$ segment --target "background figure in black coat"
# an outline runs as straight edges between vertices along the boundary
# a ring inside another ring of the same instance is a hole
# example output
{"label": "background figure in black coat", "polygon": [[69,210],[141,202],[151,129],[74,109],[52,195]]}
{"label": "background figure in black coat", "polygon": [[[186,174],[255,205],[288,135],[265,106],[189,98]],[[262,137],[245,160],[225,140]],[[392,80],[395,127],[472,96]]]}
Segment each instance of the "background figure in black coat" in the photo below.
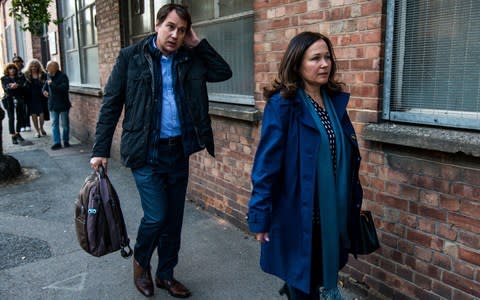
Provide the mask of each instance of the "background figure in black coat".
{"label": "background figure in black coat", "polygon": [[[46,68],[48,73],[46,82],[43,88],[43,93],[45,97],[48,97],[48,106],[52,122],[52,130],[53,144],[51,148],[53,151],[62,148],[61,141],[63,139],[63,147],[70,147],[69,140],[69,110],[71,106],[69,98],[69,80],[66,74],[65,74],[59,70],[59,64],[54,61],[48,61]],[[60,137],[60,131],[59,124],[62,128],[62,134]]]}
{"label": "background figure in black coat", "polygon": [[[29,119],[30,111],[30,107],[28,102],[25,97],[25,95],[21,96],[25,101],[20,104],[16,104],[18,105],[19,112],[23,115],[21,119],[19,120],[21,121],[20,126],[20,131],[31,131],[30,121]],[[18,78],[19,76],[18,82],[20,85],[20,90],[23,95],[24,93],[24,87],[25,79],[24,75],[22,71],[24,67],[24,60],[19,56],[15,56],[12,58],[12,62],[17,66],[18,72]]]}
{"label": "background figure in black coat", "polygon": [[[21,125],[24,124],[23,118],[24,116],[21,104],[24,101],[19,78],[18,75],[18,70],[16,64],[10,63],[5,66],[4,71],[4,75],[1,79],[2,84],[5,94],[2,100],[2,104],[7,112],[8,117],[9,131],[12,137],[12,143],[17,144],[24,141],[23,137],[20,134]],[[15,127],[15,117],[17,121]]]}

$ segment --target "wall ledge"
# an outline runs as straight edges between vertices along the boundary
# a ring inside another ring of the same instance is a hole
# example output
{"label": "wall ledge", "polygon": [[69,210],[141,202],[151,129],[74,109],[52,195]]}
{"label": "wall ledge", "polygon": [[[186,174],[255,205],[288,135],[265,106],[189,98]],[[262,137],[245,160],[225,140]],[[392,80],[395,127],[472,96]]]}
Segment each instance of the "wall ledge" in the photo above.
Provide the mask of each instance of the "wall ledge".
{"label": "wall ledge", "polygon": [[102,89],[98,88],[94,88],[78,86],[70,86],[69,91],[71,93],[85,95],[100,97],[104,96],[103,95],[103,93]]}
{"label": "wall ledge", "polygon": [[262,115],[260,111],[256,107],[233,104],[213,102],[210,102],[209,107],[209,113],[211,116],[215,116],[233,119],[245,121],[250,122],[256,122],[260,121]]}
{"label": "wall ledge", "polygon": [[376,124],[372,123],[365,126],[362,135],[365,140],[412,147],[449,153],[462,153],[476,157],[480,157],[480,132],[469,131],[421,126],[401,124],[397,123],[380,123]]}

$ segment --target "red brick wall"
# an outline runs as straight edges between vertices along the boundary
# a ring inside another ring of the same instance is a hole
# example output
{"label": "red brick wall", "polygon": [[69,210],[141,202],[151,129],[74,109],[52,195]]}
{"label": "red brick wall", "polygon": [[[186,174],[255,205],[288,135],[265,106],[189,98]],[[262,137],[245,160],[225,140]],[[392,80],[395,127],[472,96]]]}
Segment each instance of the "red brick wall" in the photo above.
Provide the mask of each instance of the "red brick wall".
{"label": "red brick wall", "polygon": [[[113,0],[96,0],[98,43],[99,63],[100,85],[103,90],[122,44],[121,37],[121,27],[120,8],[119,1]],[[94,96],[83,94],[77,94],[71,93],[70,97],[73,107],[70,114],[72,131],[72,134],[84,142],[93,142],[96,122],[102,99],[102,96]],[[112,151],[112,155],[118,157],[121,128],[120,122],[116,129]]]}
{"label": "red brick wall", "polygon": [[[299,32],[305,30],[319,31],[330,35],[334,44],[337,45],[337,55],[342,79],[347,83],[348,89],[357,92],[351,103],[364,105],[361,110],[352,105],[351,113],[357,121],[354,125],[360,129],[364,121],[376,120],[377,113],[378,99],[379,58],[381,49],[381,1],[368,1],[354,6],[341,6],[325,9],[322,1],[258,1],[254,2],[255,18],[254,55],[256,93],[255,91],[256,107],[263,109],[262,89],[269,84],[276,74],[279,62],[290,39]],[[214,118],[217,159],[212,162],[204,152],[194,156],[191,170],[193,174],[189,189],[189,197],[204,204],[206,208],[219,214],[245,228],[244,216],[247,210],[247,204],[251,188],[250,173],[259,133],[259,124],[244,124],[239,131],[241,139],[237,137],[237,122],[228,119]],[[208,168],[197,162],[205,162],[209,164]],[[240,174],[235,168],[242,168]],[[341,19],[350,19],[346,23]]]}
{"label": "red brick wall", "polygon": [[191,157],[190,162],[190,178],[187,198],[192,200],[204,206],[207,210],[218,214],[237,226],[246,229],[245,222],[245,213],[251,190],[250,175],[255,147],[258,142],[258,126],[249,122],[213,117],[213,125],[216,157],[212,159],[205,150]]}
{"label": "red brick wall", "polygon": [[[362,139],[362,130],[366,124],[379,121],[381,105],[384,22],[384,1],[341,0],[323,1],[278,1],[255,1],[255,73],[257,106],[262,108],[264,103],[260,96],[261,88],[269,84],[274,77],[281,57],[289,39],[300,31],[309,30],[322,32],[330,37],[334,45],[338,62],[339,78],[347,84],[347,91],[351,93],[349,113],[359,135],[363,162],[361,170],[361,180],[365,190],[364,208],[373,211],[382,247],[377,253],[356,260],[352,258],[344,270],[355,279],[370,286],[370,298],[387,299],[480,299],[480,163],[477,158],[461,155],[454,155],[369,142]],[[228,211],[224,202],[208,200],[221,211]]]}
{"label": "red brick wall", "polygon": [[476,159],[462,155],[454,155],[431,151],[415,150],[399,147],[381,145],[377,143],[366,143],[362,171],[362,180],[365,192],[364,207],[374,212],[382,249],[358,261],[352,260],[347,270],[355,279],[366,283],[375,290],[380,292],[389,299],[397,298],[434,299],[478,299],[480,295],[480,200],[480,162]]}
{"label": "red brick wall", "polygon": [[[289,41],[293,36],[304,30],[319,31],[330,36],[336,48],[336,54],[339,62],[340,78],[347,83],[347,91],[353,92],[349,111],[359,132],[365,123],[377,120],[379,103],[379,92],[381,88],[379,82],[382,45],[382,1],[363,1],[345,6],[342,1],[333,1],[331,8],[326,1],[266,1],[255,0],[254,4],[255,18],[254,51],[255,77],[256,90],[255,94],[256,106],[263,111],[264,101],[261,96],[263,87],[269,85],[277,71],[280,60]],[[217,157],[213,160],[204,152],[193,156],[191,160],[191,179],[189,184],[188,197],[239,226],[245,228],[245,215],[251,190],[250,173],[258,139],[260,126],[256,124],[213,117]]]}
{"label": "red brick wall", "polygon": [[[265,106],[260,92],[275,76],[279,62],[289,40],[300,31],[309,30],[322,32],[331,38],[336,52],[340,79],[345,82],[351,95],[349,113],[359,136],[362,156],[361,179],[364,189],[364,208],[373,211],[382,248],[372,255],[351,259],[349,265],[343,270],[353,278],[369,286],[370,299],[480,299],[480,172],[479,159],[463,155],[421,150],[366,141],[361,137],[365,124],[379,121],[381,104],[384,22],[384,0],[333,0],[327,1],[255,0],[255,33],[254,37],[256,106],[261,109]],[[259,134],[260,124],[213,116],[212,118],[216,145],[216,159],[212,158],[204,151],[191,157],[191,176],[187,196],[210,211],[218,214],[240,227],[245,228],[244,218],[250,193],[250,172]],[[101,85],[104,86],[120,46],[120,23],[118,1],[97,1],[97,11],[99,18],[99,46]],[[101,99],[95,97],[72,95],[74,107],[72,117],[76,133],[91,141],[97,113]],[[112,153],[118,153],[119,129]]]}
{"label": "red brick wall", "polygon": [[119,1],[113,0],[101,0],[96,2],[98,39],[99,49],[99,58],[100,86],[104,87],[115,61],[122,44],[121,36],[121,29],[120,6]]}

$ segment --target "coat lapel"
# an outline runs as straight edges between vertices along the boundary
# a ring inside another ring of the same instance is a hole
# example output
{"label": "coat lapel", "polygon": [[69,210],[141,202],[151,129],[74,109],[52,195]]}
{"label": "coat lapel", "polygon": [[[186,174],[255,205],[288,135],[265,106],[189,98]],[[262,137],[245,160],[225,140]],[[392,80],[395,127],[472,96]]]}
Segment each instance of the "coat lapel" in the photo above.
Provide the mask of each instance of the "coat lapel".
{"label": "coat lapel", "polygon": [[308,109],[301,99],[298,93],[295,99],[300,122],[303,126],[305,126],[314,130],[315,132],[320,133],[318,128],[317,127],[315,122]]}
{"label": "coat lapel", "polygon": [[[295,99],[296,103],[297,102],[299,109],[301,123],[306,126],[315,129],[315,131],[319,132],[314,120],[310,113],[298,94]],[[336,113],[339,119],[342,120],[346,110],[347,105],[349,100],[349,94],[342,92],[332,97],[332,102]]]}
{"label": "coat lapel", "polygon": [[335,109],[337,116],[340,120],[342,120],[344,115],[345,114],[349,99],[349,95],[346,93],[342,92],[338,94],[331,98],[332,99],[332,103]]}

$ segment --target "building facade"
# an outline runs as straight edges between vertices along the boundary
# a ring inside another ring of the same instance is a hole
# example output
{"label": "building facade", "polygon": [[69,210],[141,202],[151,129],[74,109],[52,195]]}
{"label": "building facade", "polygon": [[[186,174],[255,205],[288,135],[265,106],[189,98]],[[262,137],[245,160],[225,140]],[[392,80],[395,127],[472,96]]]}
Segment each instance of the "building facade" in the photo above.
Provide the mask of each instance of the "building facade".
{"label": "building facade", "polygon": [[[316,0],[196,0],[183,2],[191,8],[195,31],[210,41],[231,65],[234,73],[230,81],[209,86],[216,151],[215,159],[202,152],[192,156],[188,198],[212,213],[217,214],[241,228],[246,229],[245,216],[251,188],[250,173],[261,126],[261,114],[265,104],[261,90],[274,79],[282,55],[290,39],[299,32],[307,30],[324,33],[332,39],[338,63],[339,75],[351,95],[349,114],[357,131],[362,154],[361,181],[364,188],[364,208],[373,212],[382,247],[372,255],[351,259],[343,272],[354,281],[367,288],[371,299],[480,299],[480,109],[480,2],[473,0],[458,1]],[[93,141],[96,118],[102,99],[102,91],[120,49],[144,37],[153,31],[156,12],[161,5],[171,1],[57,0],[55,11],[63,21],[58,27],[50,26],[45,36],[57,36],[57,55],[71,81],[71,133],[87,144]],[[13,51],[12,24],[3,22],[3,57],[10,57]],[[115,134],[112,156],[119,157],[120,122]],[[2,1],[4,12],[9,1]]]}
{"label": "building facade", "polygon": [[[47,26],[43,26],[43,32],[38,35],[31,34],[29,31],[23,31],[22,28],[24,23],[15,19],[9,15],[12,7],[11,1],[3,0],[0,3],[0,21],[2,25],[0,29],[0,40],[1,44],[0,51],[0,62],[2,66],[7,63],[12,61],[12,58],[17,55],[23,58],[25,64],[31,58],[39,59],[44,66],[50,60],[61,62],[61,58],[58,39],[59,37],[58,27],[52,23]],[[52,20],[58,20],[57,14],[56,4],[53,0],[48,10],[52,17]]]}

